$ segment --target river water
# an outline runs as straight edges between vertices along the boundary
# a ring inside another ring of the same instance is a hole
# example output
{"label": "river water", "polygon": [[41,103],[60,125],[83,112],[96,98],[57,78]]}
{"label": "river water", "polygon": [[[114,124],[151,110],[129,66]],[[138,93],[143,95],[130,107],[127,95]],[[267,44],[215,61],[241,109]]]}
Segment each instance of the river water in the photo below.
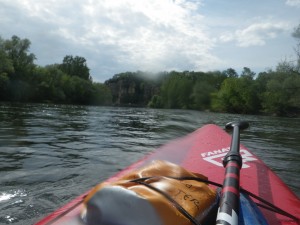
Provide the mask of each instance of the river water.
{"label": "river water", "polygon": [[242,143],[257,155],[286,182],[295,193],[300,197],[300,118],[281,118],[262,116],[223,114],[183,110],[163,110],[139,108],[124,108],[37,104],[13,104],[1,103],[0,108],[0,224],[31,224],[89,189],[96,184],[137,160],[169,140],[186,135],[205,124],[213,123],[223,127],[227,122],[237,120],[246,120],[250,122],[250,128],[241,134]]}

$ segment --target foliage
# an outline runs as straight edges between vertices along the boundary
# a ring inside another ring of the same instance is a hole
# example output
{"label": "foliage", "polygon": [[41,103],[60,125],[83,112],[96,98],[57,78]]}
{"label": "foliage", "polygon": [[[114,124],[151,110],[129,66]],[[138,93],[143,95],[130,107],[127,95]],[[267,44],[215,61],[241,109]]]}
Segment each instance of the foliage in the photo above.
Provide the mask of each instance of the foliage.
{"label": "foliage", "polygon": [[74,57],[70,55],[68,55],[64,57],[62,64],[59,65],[60,70],[68,75],[73,76],[77,76],[85,80],[87,80],[91,79],[89,72],[89,68],[87,67],[86,60],[85,58],[77,56]]}
{"label": "foliage", "polygon": [[231,77],[226,79],[223,83],[220,90],[215,97],[214,102],[212,108],[217,111],[236,113],[257,113],[260,108],[258,102],[257,88],[254,80],[250,80],[248,76],[244,76],[239,78]]}
{"label": "foliage", "polygon": [[153,108],[163,108],[163,102],[161,96],[157,95],[155,95],[150,99],[152,100],[148,103],[148,107]]}
{"label": "foliage", "polygon": [[4,41],[0,38],[0,69],[0,74],[6,74],[10,73],[10,74],[14,72],[14,69],[12,61],[8,56],[8,55],[5,50],[4,45]]}
{"label": "foliage", "polygon": [[238,77],[238,73],[232,68],[228,68],[227,70],[223,71],[223,74],[227,77],[232,77],[230,78],[234,77]]}
{"label": "foliage", "polygon": [[256,82],[252,79],[254,79],[255,73],[251,71],[248,67],[244,67],[240,77],[235,76],[231,75],[223,82],[221,87],[218,92],[214,96],[212,102],[212,109],[216,111],[236,113],[242,113],[246,114],[253,113],[257,113],[260,109],[260,105],[258,100],[257,87]]}
{"label": "foliage", "polygon": [[0,99],[7,100],[8,100],[8,96],[7,96],[9,85],[9,79],[6,73],[1,73],[0,76]]}
{"label": "foliage", "polygon": [[255,73],[251,71],[251,69],[247,67],[244,67],[242,73],[241,72],[241,77],[243,77],[247,79],[253,80],[255,75]]}
{"label": "foliage", "polygon": [[3,70],[9,71],[10,78],[13,79],[26,80],[28,77],[33,71],[35,67],[34,62],[35,58],[35,54],[29,53],[30,44],[31,44],[29,40],[27,39],[20,39],[20,38],[16,36],[12,36],[11,40],[5,40],[0,42],[0,48],[1,50],[0,57],[5,59],[3,60],[5,60],[1,66]]}
{"label": "foliage", "polygon": [[194,109],[203,110],[210,109],[211,101],[212,98],[211,97],[212,94],[218,90],[206,81],[199,81],[194,85],[193,89],[193,93],[192,94],[194,102]]}
{"label": "foliage", "polygon": [[265,90],[261,96],[261,103],[265,112],[278,115],[290,115],[299,113],[300,109],[300,75],[295,74],[291,70],[290,72],[279,70],[274,72],[270,72],[270,79],[267,80],[265,84]]}
{"label": "foliage", "polygon": [[169,74],[168,78],[164,81],[161,87],[161,96],[164,108],[190,108],[191,104],[191,92],[193,87],[193,83],[190,77],[186,76],[185,75],[174,71]]}
{"label": "foliage", "polygon": [[297,39],[297,45],[295,49],[297,59],[294,61],[284,61],[277,64],[276,71],[270,71],[267,73],[262,73],[258,75],[257,82],[260,88],[260,99],[263,111],[269,113],[277,115],[299,115],[300,111],[300,23],[295,29],[291,36]]}
{"label": "foliage", "polygon": [[0,101],[13,101],[36,102],[52,102],[59,103],[82,104],[111,104],[111,97],[110,90],[102,84],[92,82],[85,59],[81,57],[66,56],[61,64],[55,64],[42,67],[34,65],[35,55],[29,52],[31,42],[27,39],[21,39],[14,35],[10,40],[4,40],[0,37]]}
{"label": "foliage", "polygon": [[181,72],[173,71],[169,73],[164,73],[164,79],[160,79],[161,86],[160,84],[159,94],[154,95],[149,104],[150,107],[159,108],[173,108],[190,109],[194,109],[203,110],[210,109],[211,98],[211,94],[216,91],[217,91],[226,77],[224,74],[218,71],[208,72],[207,73],[201,72],[187,71]]}
{"label": "foliage", "polygon": [[101,83],[93,83],[92,91],[91,95],[90,104],[97,105],[110,105],[112,102],[112,96],[110,91],[108,87],[105,85]]}

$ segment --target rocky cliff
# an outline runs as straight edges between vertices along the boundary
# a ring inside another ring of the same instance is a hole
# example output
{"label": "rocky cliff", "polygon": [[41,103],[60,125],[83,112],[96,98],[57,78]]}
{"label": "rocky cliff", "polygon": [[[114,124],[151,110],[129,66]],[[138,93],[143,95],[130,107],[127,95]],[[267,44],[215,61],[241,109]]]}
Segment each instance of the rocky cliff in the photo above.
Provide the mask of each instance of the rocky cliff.
{"label": "rocky cliff", "polygon": [[151,99],[153,95],[157,94],[159,90],[159,85],[153,80],[149,79],[144,73],[138,72],[133,73],[129,72],[115,75],[112,79],[107,80],[105,83],[110,89],[112,94],[113,100],[113,104],[116,105],[141,106],[146,106]]}

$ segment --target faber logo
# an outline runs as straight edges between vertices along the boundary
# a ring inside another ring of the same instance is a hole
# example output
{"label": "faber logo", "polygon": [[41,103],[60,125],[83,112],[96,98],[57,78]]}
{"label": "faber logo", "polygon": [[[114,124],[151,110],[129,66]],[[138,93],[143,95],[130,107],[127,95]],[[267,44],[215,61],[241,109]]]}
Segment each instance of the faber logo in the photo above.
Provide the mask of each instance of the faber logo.
{"label": "faber logo", "polygon": [[[222,161],[224,157],[230,149],[229,147],[225,148],[224,148],[217,150],[206,152],[201,154],[202,158],[208,162],[218,166],[223,167]],[[248,162],[257,160],[248,150],[244,149],[240,149],[240,153],[242,157],[243,161],[243,165],[242,168],[249,168],[250,166],[245,163]]]}

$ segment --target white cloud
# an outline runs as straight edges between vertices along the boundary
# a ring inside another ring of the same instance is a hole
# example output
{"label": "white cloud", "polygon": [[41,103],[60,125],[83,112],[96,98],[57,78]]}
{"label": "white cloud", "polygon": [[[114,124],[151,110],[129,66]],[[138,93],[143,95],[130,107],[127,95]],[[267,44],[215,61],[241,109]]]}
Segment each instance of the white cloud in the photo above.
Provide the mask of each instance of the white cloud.
{"label": "white cloud", "polygon": [[[31,50],[37,57],[37,64],[42,65],[54,63],[60,63],[65,55],[78,55],[86,58],[94,80],[101,81],[110,78],[113,74],[126,71],[145,70],[200,70],[204,71],[231,67],[239,58],[235,55],[248,54],[253,49],[244,47],[266,45],[265,52],[274,48],[266,43],[271,39],[276,39],[281,45],[291,46],[289,40],[285,38],[289,35],[279,35],[289,29],[289,34],[298,19],[297,8],[282,7],[284,3],[296,5],[296,1],[286,0],[276,4],[256,1],[247,3],[242,2],[238,4],[228,3],[216,4],[216,1],[200,0],[49,0],[45,1],[37,0],[0,0],[0,35],[4,38],[9,38],[14,35],[31,40]],[[243,9],[262,3],[261,10],[251,10],[247,12]],[[277,21],[289,21],[290,25],[282,23]],[[219,41],[229,45],[217,45]],[[270,9],[274,7],[268,14],[264,9]],[[232,62],[227,61],[231,54]],[[233,44],[243,48],[234,48]],[[249,26],[243,27],[246,22]],[[281,47],[286,50],[289,47]],[[279,52],[275,54],[287,54]]]}
{"label": "white cloud", "polygon": [[285,3],[290,6],[295,7],[300,7],[300,0],[286,0],[286,2]]}
{"label": "white cloud", "polygon": [[256,23],[249,26],[244,29],[239,29],[232,33],[226,33],[221,35],[219,39],[222,42],[236,41],[238,46],[243,47],[257,46],[261,46],[265,45],[267,40],[276,38],[279,34],[285,31],[289,30],[290,27],[287,24],[283,23],[276,23],[266,22],[264,23]]}
{"label": "white cloud", "polygon": [[135,69],[147,70],[192,69],[211,69],[218,59],[209,53],[214,43],[205,32],[203,18],[197,11],[201,5],[201,1],[175,0],[102,0],[50,0],[46,1],[34,0],[1,0],[11,7],[16,7],[26,20],[35,21],[40,24],[30,28],[36,32],[39,28],[43,35],[50,35],[61,40],[62,46],[54,46],[50,48],[58,48],[61,53],[64,47],[67,48],[65,54],[69,54],[70,49],[77,49],[89,54],[95,66],[98,57],[99,61],[110,58],[115,67],[122,67],[126,70]]}
{"label": "white cloud", "polygon": [[[179,62],[185,61],[188,66],[197,67],[201,57],[203,61],[202,65],[206,64],[204,55],[207,55],[212,46],[212,43],[203,31],[203,27],[198,25],[201,24],[202,17],[192,13],[197,9],[198,5],[190,2],[182,1],[164,1],[160,0],[144,1],[137,0],[125,1],[119,1],[119,5],[110,0],[102,4],[99,8],[95,7],[92,1],[86,7],[90,13],[95,14],[95,10],[103,12],[110,12],[109,15],[100,16],[90,24],[87,25],[87,30],[92,30],[95,32],[87,34],[88,38],[99,42],[112,44],[125,54],[118,58],[125,64],[132,64],[141,69],[168,69],[167,65],[176,68],[175,58],[180,58]],[[103,24],[102,21],[108,21],[108,24]]]}

